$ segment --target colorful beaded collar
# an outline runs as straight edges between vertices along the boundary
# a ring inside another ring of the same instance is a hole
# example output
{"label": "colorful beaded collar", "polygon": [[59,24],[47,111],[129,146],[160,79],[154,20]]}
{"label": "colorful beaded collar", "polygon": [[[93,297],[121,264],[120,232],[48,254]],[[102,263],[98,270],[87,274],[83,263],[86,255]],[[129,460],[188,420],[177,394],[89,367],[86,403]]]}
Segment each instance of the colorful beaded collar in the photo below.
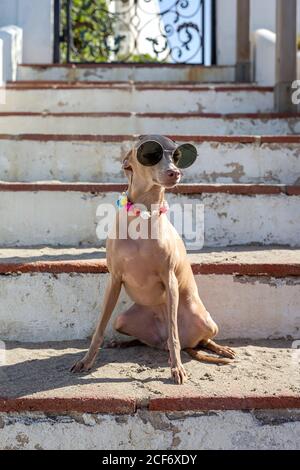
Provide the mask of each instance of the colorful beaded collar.
{"label": "colorful beaded collar", "polygon": [[148,219],[152,217],[153,216],[158,216],[160,215],[168,212],[169,208],[167,201],[164,201],[162,205],[157,209],[155,209],[151,211],[147,210],[143,210],[141,209],[141,205],[136,205],[129,200],[126,192],[123,192],[119,197],[117,201],[117,206],[120,208],[125,207],[127,212],[131,215],[138,216],[139,216],[144,219]]}

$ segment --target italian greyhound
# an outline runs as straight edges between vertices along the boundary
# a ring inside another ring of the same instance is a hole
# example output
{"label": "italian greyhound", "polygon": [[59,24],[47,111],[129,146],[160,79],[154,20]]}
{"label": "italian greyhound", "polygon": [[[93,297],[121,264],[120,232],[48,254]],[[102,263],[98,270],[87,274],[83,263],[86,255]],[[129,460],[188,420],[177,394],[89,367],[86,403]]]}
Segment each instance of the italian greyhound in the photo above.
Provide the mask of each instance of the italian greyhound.
{"label": "italian greyhound", "polygon": [[[145,345],[169,351],[169,361],[172,377],[177,385],[186,382],[187,376],[181,360],[181,349],[197,360],[221,364],[229,363],[236,355],[231,348],[217,344],[213,340],[219,329],[200,299],[197,287],[184,244],[180,237],[166,215],[165,189],[174,187],[181,181],[182,169],[191,165],[197,157],[197,150],[190,144],[177,145],[172,139],[158,135],[141,136],[123,160],[123,168],[129,181],[128,190],[119,200],[120,209],[116,216],[114,236],[107,239],[107,263],[110,274],[110,278],[105,294],[102,313],[99,320],[88,351],[83,359],[74,364],[71,371],[78,372],[90,370],[94,364],[99,348],[103,345],[105,329],[117,302],[122,285],[134,303],[130,308],[117,317],[114,326],[118,332],[135,338]],[[129,237],[129,223],[142,217],[147,224],[156,223],[158,236],[146,238]],[[127,211],[127,238],[118,236],[122,215]],[[195,348],[203,347],[222,357],[208,355]]]}

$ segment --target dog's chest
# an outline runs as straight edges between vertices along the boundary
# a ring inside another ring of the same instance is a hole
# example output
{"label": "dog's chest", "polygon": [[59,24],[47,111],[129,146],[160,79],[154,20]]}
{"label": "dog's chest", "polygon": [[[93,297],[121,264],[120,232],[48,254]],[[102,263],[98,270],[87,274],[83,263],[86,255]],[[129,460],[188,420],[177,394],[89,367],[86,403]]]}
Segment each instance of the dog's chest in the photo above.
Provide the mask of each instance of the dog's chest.
{"label": "dog's chest", "polygon": [[144,266],[147,265],[150,267],[154,266],[158,267],[161,263],[163,261],[162,257],[164,257],[164,249],[156,241],[152,240],[118,240],[116,245],[118,252],[118,257],[122,263],[128,267],[133,263],[136,265],[140,264]]}
{"label": "dog's chest", "polygon": [[154,282],[160,278],[159,274],[165,262],[166,256],[163,248],[158,244],[151,240],[118,240],[115,246],[115,257],[117,257],[117,263],[122,274],[122,278],[131,284],[142,285]]}
{"label": "dog's chest", "polygon": [[154,305],[164,303],[165,299],[165,288],[162,282],[161,273],[163,266],[163,256],[154,250],[152,245],[151,249],[148,244],[132,242],[126,245],[126,249],[120,248],[120,260],[122,281],[126,291],[133,301],[142,305]]}

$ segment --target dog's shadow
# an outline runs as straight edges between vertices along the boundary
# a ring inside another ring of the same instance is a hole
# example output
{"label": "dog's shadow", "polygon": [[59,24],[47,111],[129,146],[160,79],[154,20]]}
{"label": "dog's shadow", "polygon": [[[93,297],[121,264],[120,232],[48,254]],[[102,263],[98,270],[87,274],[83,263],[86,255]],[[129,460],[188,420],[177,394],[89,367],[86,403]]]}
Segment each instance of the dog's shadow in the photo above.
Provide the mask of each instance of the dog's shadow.
{"label": "dog's shadow", "polygon": [[[159,380],[164,383],[172,383],[171,378],[157,377],[153,372],[158,368],[168,368],[168,352],[156,350],[146,346],[137,346],[124,349],[112,348],[104,348],[100,351],[95,364],[91,371],[77,374],[71,373],[70,369],[74,363],[83,358],[88,344],[80,342],[77,347],[80,351],[74,351],[59,353],[60,348],[63,352],[68,347],[67,343],[47,345],[47,350],[40,349],[38,358],[33,351],[32,357],[37,357],[30,360],[28,350],[34,350],[42,346],[35,344],[26,345],[26,358],[22,361],[22,354],[19,353],[20,362],[10,365],[5,365],[0,368],[0,398],[7,397],[22,397],[46,391],[73,387],[82,384],[111,384],[120,385],[134,382],[147,383]],[[147,378],[139,376],[139,369],[152,371]],[[15,343],[8,346],[8,354],[10,349],[18,348]],[[189,357],[182,357],[183,362],[189,361]],[[133,377],[130,377],[130,370],[134,371]],[[70,347],[74,348],[74,342]],[[117,367],[112,366],[117,363]],[[51,348],[54,352],[50,352]]]}
{"label": "dog's shadow", "polygon": [[[7,348],[8,357],[14,350],[15,364],[0,366],[0,398],[11,397],[16,398],[43,392],[75,387],[79,385],[95,385],[99,384],[115,386],[122,392],[122,386],[129,387],[141,386],[152,383],[173,384],[169,371],[167,351],[163,351],[144,346],[138,346],[126,348],[104,348],[100,350],[95,364],[91,371],[84,373],[74,374],[69,371],[72,365],[83,357],[89,345],[88,341],[75,341],[70,342],[48,343],[35,344],[37,343],[26,344],[24,355],[18,343],[8,343]],[[267,341],[258,341],[240,340],[238,341],[225,341],[226,344],[235,347],[255,345],[265,347],[279,348],[286,347],[286,341],[282,340],[271,344]],[[182,352],[181,357],[184,364],[194,361],[187,353]],[[214,367],[210,363],[209,367]]]}

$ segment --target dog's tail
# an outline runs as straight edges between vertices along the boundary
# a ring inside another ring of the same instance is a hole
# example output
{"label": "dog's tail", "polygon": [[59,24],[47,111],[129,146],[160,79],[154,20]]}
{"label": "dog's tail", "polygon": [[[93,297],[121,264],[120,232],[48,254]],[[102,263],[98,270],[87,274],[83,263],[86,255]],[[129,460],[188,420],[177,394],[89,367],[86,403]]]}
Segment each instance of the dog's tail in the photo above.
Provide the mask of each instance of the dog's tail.
{"label": "dog's tail", "polygon": [[188,348],[184,349],[191,357],[200,362],[204,362],[216,364],[222,365],[220,364],[229,364],[231,363],[230,359],[223,358],[219,357],[215,357],[204,353],[200,351],[191,348]]}

